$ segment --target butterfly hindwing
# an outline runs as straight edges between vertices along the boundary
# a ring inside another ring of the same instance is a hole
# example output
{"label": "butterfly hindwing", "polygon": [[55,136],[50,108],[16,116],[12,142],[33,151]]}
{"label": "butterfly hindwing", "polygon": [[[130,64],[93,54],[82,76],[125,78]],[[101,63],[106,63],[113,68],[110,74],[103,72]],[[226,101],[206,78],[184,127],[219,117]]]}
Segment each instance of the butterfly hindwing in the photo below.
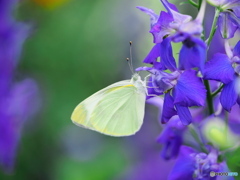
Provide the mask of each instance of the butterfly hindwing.
{"label": "butterfly hindwing", "polygon": [[98,131],[105,134],[115,136],[124,136],[131,135],[138,131],[142,125],[144,113],[145,101],[145,94],[139,93],[136,87],[132,84],[128,84],[128,85],[112,88],[107,91],[104,97],[98,102],[90,116],[90,121],[93,127]]}

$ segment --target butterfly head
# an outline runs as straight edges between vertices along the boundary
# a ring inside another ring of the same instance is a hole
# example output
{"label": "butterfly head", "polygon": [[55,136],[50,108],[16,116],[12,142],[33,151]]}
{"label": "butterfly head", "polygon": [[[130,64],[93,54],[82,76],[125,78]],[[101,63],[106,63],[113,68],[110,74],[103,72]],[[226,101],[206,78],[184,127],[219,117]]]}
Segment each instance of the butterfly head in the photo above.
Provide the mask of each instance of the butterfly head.
{"label": "butterfly head", "polygon": [[134,73],[131,80],[133,83],[138,81],[142,81],[140,75],[136,73]]}
{"label": "butterfly head", "polygon": [[140,75],[136,73],[134,74],[133,75],[131,81],[136,88],[137,88],[139,92],[145,93],[146,91],[145,84],[143,80],[142,82]]}

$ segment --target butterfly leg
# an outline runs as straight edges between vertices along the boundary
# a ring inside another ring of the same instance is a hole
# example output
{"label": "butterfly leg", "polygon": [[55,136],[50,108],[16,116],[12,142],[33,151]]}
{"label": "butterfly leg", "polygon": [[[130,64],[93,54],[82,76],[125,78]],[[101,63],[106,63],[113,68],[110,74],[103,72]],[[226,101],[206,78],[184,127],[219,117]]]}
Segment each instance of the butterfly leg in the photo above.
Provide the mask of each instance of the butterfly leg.
{"label": "butterfly leg", "polygon": [[147,81],[147,78],[151,76],[151,74],[147,75],[144,79],[145,84],[146,82],[150,82],[152,81]]}
{"label": "butterfly leg", "polygon": [[148,94],[147,92],[147,96],[151,96],[158,97],[160,95],[152,94]]}
{"label": "butterfly leg", "polygon": [[146,91],[146,95],[149,96],[153,96],[158,97],[160,95],[153,94],[149,94],[147,88]]}
{"label": "butterfly leg", "polygon": [[[150,74],[148,75],[144,78],[145,85],[146,84],[148,83],[146,82],[154,82],[152,81],[148,81],[147,78],[152,75]],[[147,88],[157,88],[159,87],[155,87],[145,86]]]}
{"label": "butterfly leg", "polygon": [[160,88],[158,87],[157,87],[145,86],[147,88]]}

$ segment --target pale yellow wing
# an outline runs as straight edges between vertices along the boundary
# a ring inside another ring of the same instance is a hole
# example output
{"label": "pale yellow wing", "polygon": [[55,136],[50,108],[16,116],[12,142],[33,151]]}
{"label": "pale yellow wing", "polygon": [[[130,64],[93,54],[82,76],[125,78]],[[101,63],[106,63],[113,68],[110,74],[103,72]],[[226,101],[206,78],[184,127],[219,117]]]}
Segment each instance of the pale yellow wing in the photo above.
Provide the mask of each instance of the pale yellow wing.
{"label": "pale yellow wing", "polygon": [[128,80],[126,81],[122,81],[109,86],[92,95],[77,106],[74,111],[71,118],[74,123],[80,126],[94,130],[108,135],[115,136],[127,136],[133,134],[139,130],[142,124],[143,120],[145,103],[145,93],[140,93],[134,85]]}

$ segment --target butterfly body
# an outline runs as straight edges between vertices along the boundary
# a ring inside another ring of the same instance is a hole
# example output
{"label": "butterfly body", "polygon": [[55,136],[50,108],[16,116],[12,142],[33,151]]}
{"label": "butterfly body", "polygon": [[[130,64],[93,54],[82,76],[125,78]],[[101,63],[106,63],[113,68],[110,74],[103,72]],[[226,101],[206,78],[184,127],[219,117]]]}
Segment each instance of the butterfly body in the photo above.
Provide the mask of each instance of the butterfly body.
{"label": "butterfly body", "polygon": [[128,136],[136,133],[140,128],[143,122],[145,105],[146,93],[145,83],[143,82],[138,74],[134,74],[131,80],[127,80],[118,82],[111,85],[97,92],[86,99],[77,106],[73,112],[71,118],[74,123],[79,126],[93,130],[107,135],[116,136]]}

